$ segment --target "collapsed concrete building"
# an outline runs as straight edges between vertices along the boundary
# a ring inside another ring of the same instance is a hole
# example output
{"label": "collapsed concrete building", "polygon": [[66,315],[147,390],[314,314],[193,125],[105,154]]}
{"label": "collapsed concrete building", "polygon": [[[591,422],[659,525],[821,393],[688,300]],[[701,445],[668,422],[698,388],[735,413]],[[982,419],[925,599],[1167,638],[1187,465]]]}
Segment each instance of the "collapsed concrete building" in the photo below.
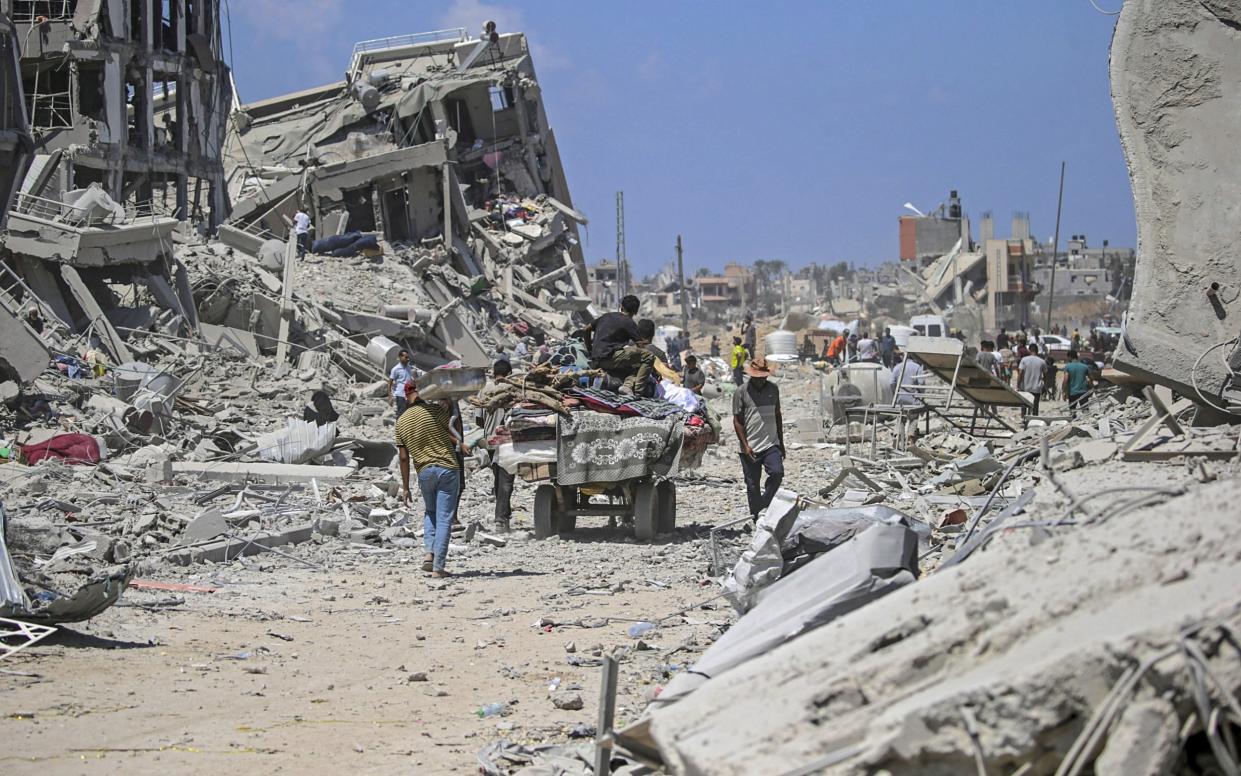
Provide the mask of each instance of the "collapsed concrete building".
{"label": "collapsed concrete building", "polygon": [[35,153],[29,169],[22,177],[0,239],[0,270],[10,296],[35,320],[44,341],[64,350],[76,338],[101,346],[117,363],[133,360],[125,334],[159,323],[172,335],[190,335],[198,324],[186,271],[175,254],[173,232],[192,217],[208,225],[227,211],[220,150],[231,96],[231,76],[221,57],[218,2],[123,3],[118,0],[42,2],[12,0],[3,4],[22,43],[19,80]]}
{"label": "collapsed concrete building", "polygon": [[336,237],[373,233],[410,262],[416,277],[408,295],[384,300],[367,311],[338,309],[329,314],[353,327],[411,345],[427,367],[451,358],[480,364],[512,341],[483,341],[505,316],[500,307],[518,316],[516,331],[568,330],[573,314],[589,307],[578,228],[587,219],[574,209],[524,34],[496,32],[491,24],[480,39],[472,40],[460,29],[365,41],[355,46],[344,81],[242,106],[235,115],[237,129],[225,145],[228,186],[235,204],[230,219],[219,228],[219,240],[247,256],[278,255],[289,234],[293,213],[303,207],[313,220],[317,250],[351,253]]}
{"label": "collapsed concrete building", "polygon": [[[57,333],[101,350],[119,364],[136,358],[126,340],[156,328],[165,335],[241,343],[247,353],[275,353],[284,364],[307,348],[322,348],[354,377],[370,381],[385,373],[402,346],[426,369],[453,360],[482,365],[523,336],[566,331],[590,313],[578,229],[587,219],[574,209],[524,34],[487,30],[475,40],[460,29],[366,41],[356,45],[344,81],[231,109],[231,76],[220,55],[218,1],[200,0],[168,4],[101,2],[36,4],[14,0],[15,31],[38,43],[19,60],[37,157],[22,181],[0,247],[7,287]],[[296,288],[290,220],[300,207],[311,213],[317,250],[340,258],[357,254],[354,238],[361,237],[371,257],[384,253],[408,268],[408,290],[346,302],[347,292],[326,299]],[[66,61],[63,89],[47,72]]]}
{"label": "collapsed concrete building", "polygon": [[182,218],[219,223],[227,211],[220,151],[232,101],[231,73],[223,61],[219,0],[2,0],[0,9],[11,16],[21,43],[21,78],[36,150],[35,169],[47,168],[21,188],[24,196],[56,200],[58,194],[97,184],[110,198],[133,209],[156,210]]}

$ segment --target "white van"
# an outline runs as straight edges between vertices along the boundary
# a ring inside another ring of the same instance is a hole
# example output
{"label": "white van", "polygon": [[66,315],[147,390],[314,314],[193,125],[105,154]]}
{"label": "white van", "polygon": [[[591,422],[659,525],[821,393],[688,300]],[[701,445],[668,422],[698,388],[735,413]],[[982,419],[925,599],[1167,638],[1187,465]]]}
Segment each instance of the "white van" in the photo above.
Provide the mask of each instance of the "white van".
{"label": "white van", "polygon": [[909,324],[919,335],[931,337],[943,337],[948,336],[948,327],[946,321],[942,316],[936,315],[918,315],[912,317]]}

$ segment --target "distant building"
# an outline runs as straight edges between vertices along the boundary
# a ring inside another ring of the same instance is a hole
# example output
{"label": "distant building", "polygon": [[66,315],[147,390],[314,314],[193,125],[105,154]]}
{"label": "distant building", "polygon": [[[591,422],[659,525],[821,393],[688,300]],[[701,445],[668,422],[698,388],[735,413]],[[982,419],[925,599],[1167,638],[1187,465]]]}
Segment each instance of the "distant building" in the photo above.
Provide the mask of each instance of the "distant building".
{"label": "distant building", "polygon": [[723,274],[715,276],[701,276],[694,279],[697,288],[702,309],[709,313],[725,315],[740,309],[753,302],[757,292],[755,276],[750,268],[736,263],[730,263],[725,266]]}
{"label": "distant building", "polygon": [[588,289],[588,295],[595,304],[607,311],[616,308],[619,303],[619,271],[616,263],[605,259],[587,267]]}
{"label": "distant building", "polygon": [[899,217],[899,257],[902,262],[909,261],[924,265],[950,252],[959,240],[964,250],[969,250],[971,242],[969,220],[963,214],[957,190],[952,190],[946,203],[933,214],[920,216],[908,215]]}
{"label": "distant building", "polygon": [[[1088,248],[1086,235],[1071,235],[1065,250],[1056,254],[1054,285],[1054,296],[1057,303],[1076,298],[1103,298],[1109,295],[1121,300],[1128,299],[1132,280],[1132,269],[1136,255],[1134,249],[1110,247],[1106,242],[1099,248]],[[1051,256],[1049,251],[1039,255],[1032,275],[1040,287],[1040,293],[1044,299],[1052,288]]]}
{"label": "distant building", "polygon": [[987,288],[987,307],[984,325],[987,330],[995,330],[1002,326],[1016,326],[1028,322],[1022,319],[1028,314],[1028,304],[1037,292],[1037,285],[1033,280],[1035,246],[1031,238],[1021,239],[990,239],[985,245]]}

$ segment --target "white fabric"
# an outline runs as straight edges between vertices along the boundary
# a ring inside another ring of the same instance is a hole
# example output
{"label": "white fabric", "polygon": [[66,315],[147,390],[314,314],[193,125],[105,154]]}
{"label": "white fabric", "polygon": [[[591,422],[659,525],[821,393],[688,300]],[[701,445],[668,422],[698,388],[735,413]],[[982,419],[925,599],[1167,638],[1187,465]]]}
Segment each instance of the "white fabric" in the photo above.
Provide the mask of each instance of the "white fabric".
{"label": "white fabric", "polygon": [[557,463],[557,445],[556,440],[541,440],[539,441],[513,442],[502,443],[494,452],[494,461],[510,474],[516,474],[518,464],[523,462],[535,464],[542,463]]}
{"label": "white fabric", "polygon": [[300,211],[295,214],[293,219],[295,234],[303,234],[308,233],[310,225],[310,219],[309,215]]}
{"label": "white fabric", "polygon": [[678,385],[664,378],[660,384],[663,399],[680,407],[690,412],[694,412],[699,408],[701,399],[696,393],[689,389]]}

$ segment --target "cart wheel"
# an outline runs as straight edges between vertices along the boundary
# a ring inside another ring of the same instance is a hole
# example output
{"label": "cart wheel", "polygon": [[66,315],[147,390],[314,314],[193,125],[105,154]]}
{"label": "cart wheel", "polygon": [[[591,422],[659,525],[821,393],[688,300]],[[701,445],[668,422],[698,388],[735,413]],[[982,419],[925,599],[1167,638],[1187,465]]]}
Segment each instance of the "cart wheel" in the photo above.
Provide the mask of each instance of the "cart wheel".
{"label": "cart wheel", "polygon": [[633,508],[635,537],[640,541],[649,541],[655,538],[657,527],[659,507],[659,495],[657,485],[649,481],[636,485]]}
{"label": "cart wheel", "polygon": [[555,487],[549,484],[543,484],[536,487],[534,503],[534,517],[535,537],[541,539],[547,538],[556,533],[557,529],[557,523],[555,505],[556,498]]}
{"label": "cart wheel", "polygon": [[663,481],[657,485],[658,496],[658,533],[663,534],[671,533],[675,530],[676,508],[676,488],[674,483],[670,481]]}
{"label": "cart wheel", "polygon": [[[576,515],[569,515],[562,511],[557,513],[556,518],[556,529],[561,535],[574,533],[576,526]],[[564,486],[562,492],[564,495],[564,502],[572,508],[579,506],[579,491],[574,487]]]}

